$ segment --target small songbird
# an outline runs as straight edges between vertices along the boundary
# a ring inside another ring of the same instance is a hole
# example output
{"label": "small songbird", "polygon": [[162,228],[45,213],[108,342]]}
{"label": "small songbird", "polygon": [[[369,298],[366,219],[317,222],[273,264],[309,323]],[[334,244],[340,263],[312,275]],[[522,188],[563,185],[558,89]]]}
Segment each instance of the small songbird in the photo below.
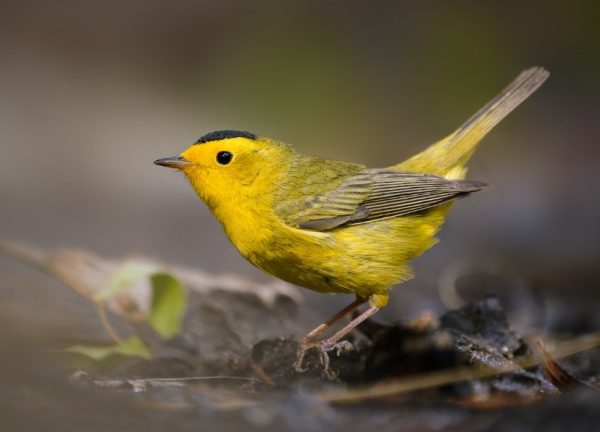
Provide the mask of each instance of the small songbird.
{"label": "small songbird", "polygon": [[[465,166],[481,139],[507,115],[534,92],[550,75],[545,69],[537,67],[523,71],[512,83],[450,135],[405,161],[385,168],[367,168],[362,165],[303,155],[282,142],[243,131],[225,130],[206,134],[177,157],[155,160],[155,164],[178,169],[183,172],[200,198],[204,201],[222,225],[227,236],[240,253],[255,266],[285,281],[323,293],[344,293],[356,295],[355,301],[300,339],[296,367],[300,369],[304,352],[311,347],[319,348],[324,356],[351,330],[386,305],[391,287],[412,277],[409,262],[436,243],[435,236],[454,200],[486,188],[483,182],[464,180],[467,170]],[[334,323],[368,301],[368,308],[329,338],[318,340]]]}

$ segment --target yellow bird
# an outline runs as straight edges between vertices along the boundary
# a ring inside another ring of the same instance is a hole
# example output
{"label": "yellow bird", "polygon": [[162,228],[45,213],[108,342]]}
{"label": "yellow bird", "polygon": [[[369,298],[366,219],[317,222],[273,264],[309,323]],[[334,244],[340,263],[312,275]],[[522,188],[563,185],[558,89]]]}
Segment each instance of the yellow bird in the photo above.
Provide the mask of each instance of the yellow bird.
{"label": "yellow bird", "polygon": [[[537,67],[522,72],[512,83],[450,135],[404,162],[384,168],[371,169],[359,164],[328,160],[299,153],[287,144],[247,132],[229,130],[213,132],[202,137],[177,157],[155,160],[156,164],[181,170],[199,195],[222,225],[227,236],[242,255],[257,267],[288,282],[323,293],[345,293],[356,295],[355,301],[302,338],[299,344],[299,368],[305,351],[312,347],[320,347],[322,354],[331,349],[352,329],[386,305],[391,287],[412,277],[409,262],[436,243],[435,236],[454,200],[485,188],[485,183],[464,180],[467,170],[465,166],[481,139],[508,114],[534,92],[550,75],[545,69]],[[370,305],[366,310],[329,338],[317,340],[330,326],[366,302]]]}

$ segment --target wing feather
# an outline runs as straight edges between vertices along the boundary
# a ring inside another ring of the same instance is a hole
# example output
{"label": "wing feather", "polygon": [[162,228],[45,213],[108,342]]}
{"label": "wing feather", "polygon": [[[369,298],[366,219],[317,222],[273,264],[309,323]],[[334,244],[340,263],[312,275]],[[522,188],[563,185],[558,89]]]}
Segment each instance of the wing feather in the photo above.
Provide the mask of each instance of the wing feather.
{"label": "wing feather", "polygon": [[387,170],[369,169],[350,177],[336,188],[328,193],[314,198],[308,201],[305,208],[296,213],[294,221],[300,228],[323,231],[346,225],[354,225],[416,213],[436,206],[460,196],[480,190],[486,187],[485,183],[457,180],[451,180],[435,175]]}

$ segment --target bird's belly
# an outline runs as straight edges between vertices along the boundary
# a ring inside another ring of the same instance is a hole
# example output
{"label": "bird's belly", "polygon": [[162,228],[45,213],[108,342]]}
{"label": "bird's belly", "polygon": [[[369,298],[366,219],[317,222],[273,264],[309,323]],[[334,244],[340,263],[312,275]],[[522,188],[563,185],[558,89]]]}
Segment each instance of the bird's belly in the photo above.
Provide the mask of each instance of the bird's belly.
{"label": "bird's belly", "polygon": [[226,229],[229,238],[243,256],[260,269],[290,283],[323,293],[351,293],[367,298],[372,295],[386,293],[393,285],[411,278],[409,261],[423,252],[435,243],[435,235],[445,216],[448,206],[442,206],[422,214],[395,218],[358,225],[342,227],[324,232],[309,231],[290,227],[281,223],[262,224],[262,229],[245,232],[241,235]]}
{"label": "bird's belly", "polygon": [[313,232],[285,227],[286,235],[273,235],[266,247],[261,247],[262,253],[241,253],[255,265],[263,270],[288,282],[317,291],[327,293],[352,293],[366,298],[374,294],[386,293],[392,286],[411,277],[411,273],[408,262],[433,244],[434,230],[429,229],[423,230],[422,220],[417,223],[409,218],[397,218],[375,223],[344,227],[326,232]]}

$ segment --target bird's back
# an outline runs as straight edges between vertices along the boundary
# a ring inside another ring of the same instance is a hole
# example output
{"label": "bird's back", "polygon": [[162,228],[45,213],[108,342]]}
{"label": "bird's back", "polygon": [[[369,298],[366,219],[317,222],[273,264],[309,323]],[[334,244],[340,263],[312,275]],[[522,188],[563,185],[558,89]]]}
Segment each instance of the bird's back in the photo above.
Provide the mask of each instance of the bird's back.
{"label": "bird's back", "polygon": [[[310,180],[312,176],[291,179],[290,187],[282,187],[281,199],[276,202],[280,213],[286,215],[302,213],[302,206],[307,207],[313,217],[316,213],[326,223],[306,225],[309,229],[287,225],[280,226],[287,233],[274,239],[273,254],[268,260],[254,264],[279,277],[296,284],[322,292],[349,292],[364,298],[371,298],[381,308],[387,301],[387,292],[392,285],[411,278],[409,261],[437,243],[435,236],[452,204],[451,200],[415,213],[354,224],[352,218],[341,219],[334,215],[345,212],[344,206],[356,205],[351,199],[361,193],[361,174],[366,170],[362,166],[321,160],[315,158],[302,161],[311,166],[315,181]],[[549,75],[543,68],[533,68],[523,72],[503,91],[450,135],[432,145],[424,151],[399,164],[389,167],[386,171],[432,174],[451,180],[462,180],[466,174],[466,164],[481,140],[487,133],[540,86]],[[330,190],[336,191],[344,187],[344,182],[350,176],[356,186],[345,191],[341,199],[326,197],[323,201],[334,201],[334,205],[314,209],[299,199],[286,200],[286,190],[292,190],[302,196],[318,196],[317,191]],[[327,220],[328,210],[333,217]]]}

